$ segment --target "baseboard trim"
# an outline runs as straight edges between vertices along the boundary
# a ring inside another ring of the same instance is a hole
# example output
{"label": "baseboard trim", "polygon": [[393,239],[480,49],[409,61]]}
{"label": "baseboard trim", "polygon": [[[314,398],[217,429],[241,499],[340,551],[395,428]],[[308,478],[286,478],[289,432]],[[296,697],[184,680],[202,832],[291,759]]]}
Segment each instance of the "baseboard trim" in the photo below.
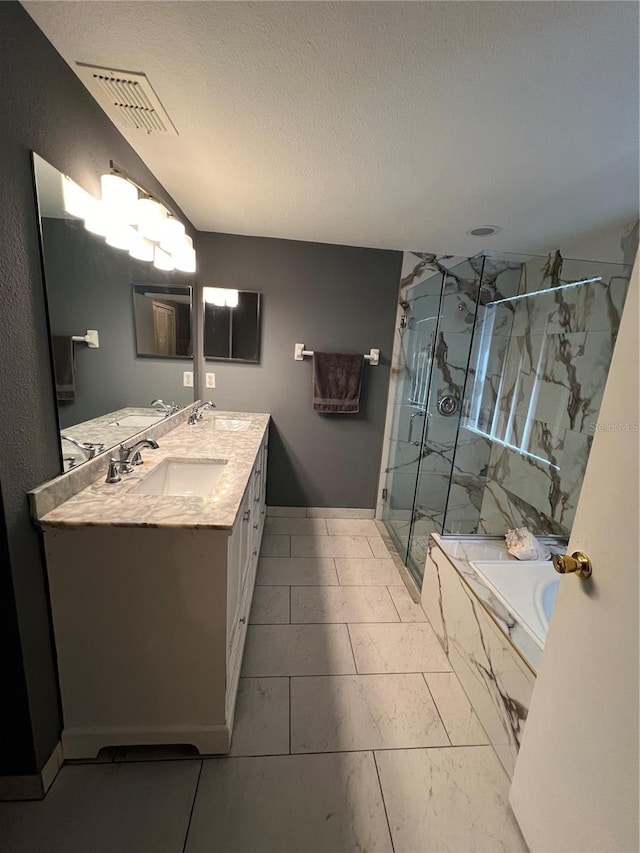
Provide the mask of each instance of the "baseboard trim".
{"label": "baseboard trim", "polygon": [[319,518],[360,519],[373,519],[375,516],[375,508],[343,508],[321,507],[293,507],[267,506],[267,515],[274,517],[296,517]]}
{"label": "baseboard trim", "polygon": [[203,755],[227,754],[230,747],[230,731],[227,725],[207,726],[134,727],[74,728],[64,728],[62,735],[62,753],[65,760],[86,759],[95,759],[102,748],[121,746],[192,745]]}
{"label": "baseboard trim", "polygon": [[56,777],[63,763],[62,745],[58,743],[40,772],[41,773],[11,776],[0,776],[0,801],[13,801],[38,800],[43,799]]}

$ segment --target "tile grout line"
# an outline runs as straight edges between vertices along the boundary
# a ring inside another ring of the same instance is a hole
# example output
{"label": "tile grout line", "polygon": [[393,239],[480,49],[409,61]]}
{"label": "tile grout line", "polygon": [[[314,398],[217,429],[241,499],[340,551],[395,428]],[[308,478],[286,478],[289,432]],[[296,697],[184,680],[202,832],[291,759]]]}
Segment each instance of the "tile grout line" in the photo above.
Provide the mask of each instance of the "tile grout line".
{"label": "tile grout line", "polygon": [[372,749],[372,754],[377,777],[386,820],[392,849],[395,853],[395,848],[392,831],[383,788],[381,782],[379,770],[376,757],[376,751]]}
{"label": "tile grout line", "polygon": [[256,758],[270,758],[292,756],[305,756],[355,754],[360,754],[368,752],[383,752],[388,753],[410,751],[451,750],[476,749],[484,749],[491,748],[495,752],[490,744],[445,744],[430,746],[379,746],[371,748],[338,749],[301,751],[294,753],[277,752],[258,753],[247,755],[220,756],[216,755],[206,756],[203,760],[219,759],[233,761],[240,760],[244,761]]}
{"label": "tile grout line", "polygon": [[[343,624],[366,625],[388,625],[411,624],[424,624],[422,623],[404,623],[399,620],[394,619],[390,619],[373,622],[368,620],[364,622],[352,618],[339,621],[324,621],[314,622],[310,621],[294,622],[288,623],[293,625],[336,625]],[[287,623],[252,623],[252,624],[275,625],[282,625]]]}
{"label": "tile grout line", "polygon": [[359,673],[352,641],[350,632],[349,627],[349,623],[343,623],[346,625],[352,657],[354,665],[355,672],[354,674],[358,675]]}
{"label": "tile grout line", "polygon": [[[277,752],[255,753],[248,755],[233,755],[229,753],[221,754],[217,753],[205,754],[200,757],[194,756],[130,759],[115,763],[120,765],[171,763],[197,760],[201,762],[213,760],[227,761],[260,757],[265,758],[290,755],[316,755],[361,753],[374,750],[365,748],[355,749],[337,749],[296,753]],[[478,743],[456,744],[452,743],[434,746],[380,746],[374,748],[376,752],[387,752],[417,750],[458,749],[474,749],[489,748],[495,753],[494,749],[490,743]],[[63,764],[64,767],[82,767],[87,766],[96,767],[107,766],[112,762],[76,761],[72,760]],[[295,676],[301,678],[314,676]],[[6,801],[11,803],[24,801]]]}
{"label": "tile grout line", "polygon": [[403,621],[398,609],[398,608],[393,597],[390,592],[389,585],[386,586],[387,592],[392,602],[398,616],[399,622],[402,623]]}
{"label": "tile grout line", "polygon": [[[356,672],[317,672],[313,673],[297,672],[293,673],[271,672],[260,674],[242,675],[242,679],[271,679],[294,678],[343,678],[352,677],[356,675],[364,677],[373,676],[386,676],[390,677],[397,676],[424,676],[423,671],[396,671],[392,672],[386,671],[362,672],[357,669],[357,664],[354,657],[356,668]],[[436,674],[451,674],[452,670],[431,670]],[[198,756],[185,756],[193,759]]]}
{"label": "tile grout line", "polygon": [[289,676],[289,728],[288,732],[289,736],[289,755],[293,754],[292,753],[292,676]]}
{"label": "tile grout line", "polygon": [[423,671],[422,675],[428,692],[431,699],[433,703],[450,745],[453,746],[449,732],[448,728],[446,726],[438,705],[433,694],[430,689],[425,673]]}
{"label": "tile grout line", "polygon": [[204,759],[200,759],[200,766],[196,783],[192,802],[186,829],[182,849],[182,853],[185,853],[194,809],[204,763]]}

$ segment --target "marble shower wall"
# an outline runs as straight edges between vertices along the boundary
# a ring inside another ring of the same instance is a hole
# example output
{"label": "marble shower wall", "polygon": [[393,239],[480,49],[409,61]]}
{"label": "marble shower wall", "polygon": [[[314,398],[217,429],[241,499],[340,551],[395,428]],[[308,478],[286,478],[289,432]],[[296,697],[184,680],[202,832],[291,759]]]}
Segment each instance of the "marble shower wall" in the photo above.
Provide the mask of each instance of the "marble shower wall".
{"label": "marble shower wall", "polygon": [[[400,539],[407,537],[415,494],[414,536],[410,554],[415,567],[423,567],[428,533],[501,535],[510,527],[526,525],[539,534],[564,535],[570,533],[631,271],[628,266],[542,257],[510,255],[462,260],[425,253],[404,253],[381,480],[389,495],[377,510]],[[460,410],[451,416],[440,415],[437,404],[444,394],[460,401]],[[413,441],[421,439],[425,419],[418,413],[426,407],[428,412],[423,448],[408,441],[413,417]],[[563,287],[589,278],[598,281]]]}
{"label": "marble shower wall", "polygon": [[[619,265],[567,260],[534,258],[523,264],[520,292],[535,295],[480,308],[473,361],[485,372],[482,387],[469,382],[466,405],[468,414],[463,421],[461,434],[477,431],[493,437],[476,436],[485,443],[486,465],[481,470],[485,480],[476,528],[477,533],[502,534],[510,527],[525,525],[538,534],[570,534],[629,281],[625,268]],[[588,280],[571,288],[562,285]]]}

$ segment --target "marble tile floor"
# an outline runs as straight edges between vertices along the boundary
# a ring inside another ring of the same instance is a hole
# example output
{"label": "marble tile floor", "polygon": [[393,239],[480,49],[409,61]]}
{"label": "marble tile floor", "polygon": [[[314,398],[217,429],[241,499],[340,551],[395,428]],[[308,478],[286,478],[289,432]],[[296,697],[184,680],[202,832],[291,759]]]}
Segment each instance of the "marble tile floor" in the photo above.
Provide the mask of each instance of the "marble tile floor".
{"label": "marble tile floor", "polygon": [[237,702],[233,741],[229,757],[200,758],[191,747],[144,747],[103,750],[97,762],[65,764],[44,802],[0,804],[0,849],[5,853],[214,853],[348,853],[358,850],[370,853],[455,853],[527,850],[507,801],[509,782],[424,613],[404,585],[396,560],[371,520],[326,512],[322,517],[278,515],[271,517],[259,566]]}

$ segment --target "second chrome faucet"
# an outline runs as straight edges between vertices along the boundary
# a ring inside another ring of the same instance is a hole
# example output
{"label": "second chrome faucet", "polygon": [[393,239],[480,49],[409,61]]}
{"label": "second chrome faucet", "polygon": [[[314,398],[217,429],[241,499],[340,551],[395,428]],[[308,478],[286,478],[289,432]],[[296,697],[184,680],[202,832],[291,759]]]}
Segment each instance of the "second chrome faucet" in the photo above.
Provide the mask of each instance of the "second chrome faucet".
{"label": "second chrome faucet", "polygon": [[119,448],[119,459],[111,458],[105,482],[112,483],[120,482],[121,474],[127,474],[133,472],[133,466],[138,465],[142,463],[141,452],[142,447],[149,447],[153,449],[158,449],[158,442],[152,439],[142,439],[128,447],[122,443]]}
{"label": "second chrome faucet", "polygon": [[216,404],[211,401],[207,401],[199,406],[195,407],[191,412],[189,416],[188,423],[189,425],[193,425],[203,418],[202,412],[206,410],[212,408],[216,408]]}

